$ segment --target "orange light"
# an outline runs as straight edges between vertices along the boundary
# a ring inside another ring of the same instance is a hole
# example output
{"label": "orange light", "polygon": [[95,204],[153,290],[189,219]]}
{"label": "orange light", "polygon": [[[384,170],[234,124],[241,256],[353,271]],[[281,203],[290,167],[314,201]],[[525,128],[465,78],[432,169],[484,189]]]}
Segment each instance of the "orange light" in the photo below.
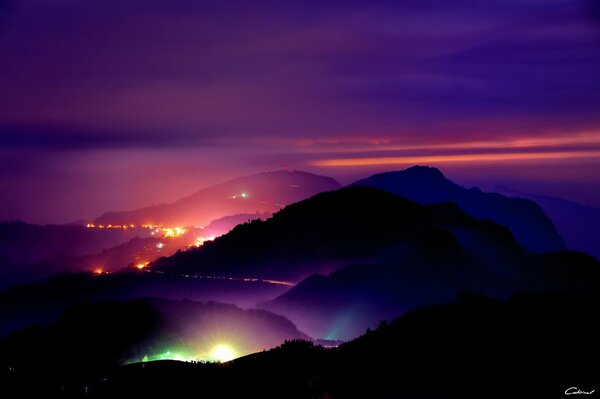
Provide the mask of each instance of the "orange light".
{"label": "orange light", "polygon": [[94,274],[99,275],[100,275],[104,274],[104,270],[101,268],[97,268],[94,270]]}
{"label": "orange light", "polygon": [[209,236],[211,237],[198,237],[192,246],[197,247],[198,247],[202,246],[205,242],[210,241],[212,241],[216,238],[213,236]]}
{"label": "orange light", "polygon": [[149,263],[150,262],[143,262],[145,263],[140,263],[135,266],[137,269],[141,270],[145,268]]}

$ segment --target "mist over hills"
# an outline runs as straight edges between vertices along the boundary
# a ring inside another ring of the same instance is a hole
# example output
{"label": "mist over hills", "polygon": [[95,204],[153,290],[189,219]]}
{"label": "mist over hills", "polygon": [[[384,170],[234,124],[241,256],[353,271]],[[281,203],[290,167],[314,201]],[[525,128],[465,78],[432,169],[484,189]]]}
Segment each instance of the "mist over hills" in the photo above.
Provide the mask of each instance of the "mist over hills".
{"label": "mist over hills", "polygon": [[504,298],[520,292],[545,292],[550,291],[586,293],[597,297],[600,287],[600,263],[593,258],[579,253],[565,252],[550,254],[529,254],[506,257],[493,261],[494,255],[501,256],[502,252],[490,253],[487,259],[479,256],[449,232],[428,232],[398,253],[373,263],[347,266],[329,275],[312,275],[279,297],[260,306],[265,309],[285,315],[312,336],[346,340],[358,336],[368,327],[375,327],[380,320],[388,320],[409,310],[424,305],[449,302],[459,290],[468,289],[497,298]]}
{"label": "mist over hills", "polygon": [[497,186],[494,190],[504,195],[511,197],[525,198],[536,202],[553,221],[555,225],[569,249],[581,251],[585,252],[600,259],[600,208],[590,206],[586,206],[562,199],[550,196],[530,194],[517,191],[505,186]]}
{"label": "mist over hills", "polygon": [[202,227],[214,220],[231,215],[275,212],[289,204],[312,196],[320,192],[333,190],[339,188],[340,184],[331,178],[298,171],[275,171],[261,173],[249,176],[237,178],[217,185],[205,188],[191,195],[169,204],[162,204],[129,211],[113,212],[108,212],[96,219],[94,223],[111,224],[149,224],[173,226],[191,226]]}
{"label": "mist over hills", "polygon": [[488,219],[509,228],[519,243],[529,250],[535,252],[545,252],[565,249],[565,245],[552,222],[538,205],[532,201],[519,198],[509,198],[497,193],[486,193],[476,188],[467,189],[454,183],[448,179],[437,168],[415,166],[405,170],[377,174],[357,181],[354,185],[375,187],[415,201],[422,204],[429,204],[443,202],[454,202],[467,213],[478,219]]}

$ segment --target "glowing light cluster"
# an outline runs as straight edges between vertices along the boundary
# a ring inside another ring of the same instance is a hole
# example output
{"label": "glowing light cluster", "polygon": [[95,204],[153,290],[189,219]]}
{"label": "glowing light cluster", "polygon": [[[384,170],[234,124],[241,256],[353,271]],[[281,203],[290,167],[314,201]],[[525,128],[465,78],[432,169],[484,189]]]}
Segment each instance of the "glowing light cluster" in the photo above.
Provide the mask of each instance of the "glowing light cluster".
{"label": "glowing light cluster", "polygon": [[230,345],[226,344],[218,344],[211,350],[209,358],[210,361],[226,362],[235,359],[237,355],[234,349]]}
{"label": "glowing light cluster", "polygon": [[212,241],[216,238],[213,236],[208,237],[204,237],[200,236],[202,237],[198,237],[195,241],[190,247],[198,247],[202,246],[205,242]]}
{"label": "glowing light cluster", "polygon": [[136,268],[140,270],[144,269],[149,263],[150,262],[142,262],[144,263],[139,263],[135,265]]}
{"label": "glowing light cluster", "polygon": [[179,227],[166,227],[162,225],[146,224],[137,225],[133,224],[101,224],[87,223],[85,227],[92,229],[92,228],[97,229],[132,229],[138,227],[144,229],[152,230],[150,235],[161,234],[165,238],[176,238],[182,236],[187,233],[187,229]]}
{"label": "glowing light cluster", "polygon": [[178,227],[173,227],[175,228],[166,228],[162,229],[163,233],[164,233],[163,237],[178,237],[184,235],[186,232],[186,230],[182,228]]}
{"label": "glowing light cluster", "polygon": [[245,192],[242,192],[238,194],[232,196],[231,199],[245,199],[249,198],[249,193]]}

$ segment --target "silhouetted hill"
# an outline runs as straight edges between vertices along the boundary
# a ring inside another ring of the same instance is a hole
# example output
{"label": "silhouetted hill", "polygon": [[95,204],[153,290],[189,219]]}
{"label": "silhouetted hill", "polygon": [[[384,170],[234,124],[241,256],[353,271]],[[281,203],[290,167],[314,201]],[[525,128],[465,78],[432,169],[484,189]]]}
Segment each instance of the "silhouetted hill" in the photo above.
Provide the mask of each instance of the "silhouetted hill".
{"label": "silhouetted hill", "polygon": [[509,197],[525,198],[536,202],[552,220],[568,248],[573,250],[584,251],[600,260],[600,208],[582,205],[562,199],[549,196],[537,195],[520,192],[504,186],[498,186],[494,190]]}
{"label": "silhouetted hill", "polygon": [[193,226],[202,227],[214,220],[227,216],[240,214],[274,212],[289,204],[312,196],[320,192],[333,190],[340,187],[339,183],[330,178],[299,171],[278,171],[255,174],[251,176],[243,177],[203,189],[189,196],[170,204],[164,204],[128,211],[106,213],[94,221],[98,223],[127,224],[162,224],[168,226]]}
{"label": "silhouetted hill", "polygon": [[488,219],[509,228],[519,243],[529,250],[535,252],[545,252],[565,249],[565,245],[551,221],[537,204],[529,200],[507,197],[497,193],[485,193],[476,188],[466,189],[450,181],[437,168],[418,166],[401,171],[382,173],[357,181],[354,185],[375,187],[413,200],[422,204],[430,204],[449,201],[455,203],[469,214],[479,219]]}
{"label": "silhouetted hill", "polygon": [[32,327],[0,340],[0,362],[3,368],[13,367],[17,370],[27,369],[44,374],[43,378],[54,386],[57,394],[61,385],[68,385],[70,381],[101,378],[115,367],[128,363],[170,358],[216,361],[219,355],[214,353],[215,348],[225,344],[231,351],[233,356],[241,356],[277,346],[286,340],[311,338],[297,330],[291,322],[280,316],[261,310],[244,310],[232,305],[211,302],[203,303],[188,301],[170,301],[158,299],[149,299],[123,303],[114,302],[85,303],[70,308],[55,322],[46,328]]}
{"label": "silhouetted hill", "polygon": [[352,261],[377,259],[407,242],[422,230],[434,226],[448,226],[461,227],[465,234],[484,239],[489,235],[495,237],[494,242],[513,251],[523,251],[505,228],[491,224],[476,221],[451,204],[424,206],[378,189],[354,186],[331,192],[321,193],[309,199],[290,205],[265,221],[256,220],[236,227],[229,233],[199,248],[179,253],[171,257],[158,260],[149,266],[170,273],[176,273],[264,278],[296,281],[313,273],[333,271]]}
{"label": "silhouetted hill", "polygon": [[[598,301],[585,296],[552,293],[519,295],[502,302],[464,292],[457,303],[425,307],[409,313],[337,348],[325,349],[304,341],[292,340],[275,349],[241,358],[224,364],[198,364],[178,362],[159,362],[135,364],[115,369],[95,379],[71,380],[66,388],[76,397],[83,396],[83,385],[88,385],[90,396],[101,398],[128,397],[186,397],[198,394],[204,397],[235,398],[247,397],[274,398],[508,398],[516,397],[553,398],[564,397],[567,389],[573,386],[585,391],[597,390],[599,368],[594,361],[600,354],[597,338],[600,333],[600,326],[592,321],[600,310]],[[3,389],[41,395],[51,391],[57,383],[26,367],[12,370],[3,367],[1,376],[9,382]]]}
{"label": "silhouetted hill", "polygon": [[259,219],[264,220],[268,219],[273,214],[266,212],[261,213],[247,214],[242,214],[227,216],[221,218],[213,221],[202,229],[203,236],[208,237],[218,237],[232,230],[235,226],[255,220]]}

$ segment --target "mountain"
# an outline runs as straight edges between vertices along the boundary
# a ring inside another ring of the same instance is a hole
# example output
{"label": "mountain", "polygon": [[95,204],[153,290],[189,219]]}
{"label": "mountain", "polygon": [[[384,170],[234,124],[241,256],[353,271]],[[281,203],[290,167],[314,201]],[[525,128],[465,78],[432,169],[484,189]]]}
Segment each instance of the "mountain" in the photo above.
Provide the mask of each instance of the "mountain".
{"label": "mountain", "polygon": [[58,390],[62,381],[67,394],[84,397],[84,386],[89,396],[100,398],[129,397],[187,397],[196,393],[208,397],[231,398],[249,397],[272,398],[453,398],[564,397],[566,389],[574,387],[588,392],[598,388],[598,367],[590,360],[600,357],[600,347],[597,343],[600,327],[593,320],[600,310],[599,300],[579,295],[550,293],[519,295],[501,302],[463,291],[457,302],[420,308],[366,333],[353,341],[328,350],[306,341],[291,340],[274,349],[240,358],[223,364],[164,361],[134,364],[111,369],[99,376],[76,377],[63,381],[53,367],[35,370],[35,363],[60,364],[61,360],[38,357],[30,364],[11,368],[1,364],[0,373],[3,392],[21,394],[14,396],[43,397]]}
{"label": "mountain", "polygon": [[471,248],[462,244],[450,234],[438,232],[420,239],[403,252],[374,263],[348,266],[329,275],[312,275],[274,300],[263,303],[260,307],[286,316],[310,336],[346,340],[358,336],[367,328],[417,307],[437,303],[447,303],[460,291],[465,289],[484,293],[495,298],[504,298],[520,292],[576,292],[598,295],[600,287],[600,263],[593,258],[580,253],[565,252],[552,254],[532,254],[505,257],[493,262],[492,258],[501,254],[492,251],[487,258],[478,257]]}
{"label": "mountain", "polygon": [[529,250],[535,252],[545,252],[562,250],[566,247],[552,222],[538,205],[529,200],[517,198],[509,198],[497,193],[486,193],[476,188],[467,189],[454,183],[445,177],[438,169],[430,167],[415,166],[405,170],[376,174],[353,183],[354,185],[374,187],[411,199],[422,204],[430,204],[449,201],[455,203],[469,214],[479,219],[488,219],[509,228],[519,243]]}
{"label": "mountain", "polygon": [[493,190],[509,197],[525,198],[536,202],[552,220],[569,249],[586,252],[600,260],[600,208],[581,205],[577,203],[554,197],[524,193],[504,186],[498,186]]}
{"label": "mountain", "polygon": [[229,233],[205,244],[200,248],[178,253],[168,258],[162,258],[149,265],[151,269],[176,274],[228,276],[298,281],[312,273],[333,271],[351,262],[377,259],[405,244],[422,231],[429,228],[451,226],[462,229],[465,235],[477,237],[497,236],[496,242],[508,247],[513,251],[522,251],[505,228],[474,220],[452,204],[420,205],[412,201],[375,188],[354,186],[320,194],[288,206],[266,221],[257,220],[237,226]]}
{"label": "mountain", "polygon": [[197,249],[178,253],[150,264],[151,270],[174,274],[281,280],[299,283],[281,296],[263,304],[264,308],[286,316],[313,337],[347,340],[382,319],[388,319],[418,306],[450,300],[461,289],[470,289],[500,298],[519,292],[557,290],[570,290],[594,293],[600,288],[600,265],[596,260],[584,254],[565,251],[543,254],[529,252],[518,243],[507,228],[490,221],[474,219],[452,203],[423,205],[376,188],[361,186],[352,186],[338,190],[319,194],[309,199],[290,205],[265,221],[258,220],[238,226],[229,233]]}
{"label": "mountain", "polygon": [[277,171],[261,173],[245,177],[237,178],[227,182],[206,188],[173,203],[157,205],[130,211],[110,212],[103,215],[95,220],[95,224],[146,224],[172,226],[205,226],[214,220],[231,215],[261,213],[271,213],[277,211],[286,205],[312,196],[320,192],[334,190],[340,187],[339,183],[330,178],[299,171]]}

